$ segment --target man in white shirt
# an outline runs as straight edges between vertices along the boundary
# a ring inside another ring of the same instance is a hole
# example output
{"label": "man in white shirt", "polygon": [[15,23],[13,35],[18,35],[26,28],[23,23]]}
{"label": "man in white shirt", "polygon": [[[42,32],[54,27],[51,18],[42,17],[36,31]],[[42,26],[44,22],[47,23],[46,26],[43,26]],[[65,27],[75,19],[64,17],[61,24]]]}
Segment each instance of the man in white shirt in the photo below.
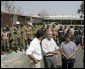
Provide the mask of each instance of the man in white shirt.
{"label": "man in white shirt", "polygon": [[54,55],[57,54],[58,54],[59,47],[57,46],[55,41],[53,40],[52,36],[52,32],[49,28],[48,30],[47,28],[46,35],[45,39],[42,40],[42,48],[45,54],[44,55],[44,64],[45,68],[56,68],[56,62],[55,64],[56,59]]}
{"label": "man in white shirt", "polygon": [[34,68],[40,68],[41,66],[41,61],[43,57],[42,56],[40,44],[41,41],[44,37],[44,30],[38,30],[36,36],[31,42],[29,47],[26,52],[26,53],[31,59],[33,63],[32,64]]}

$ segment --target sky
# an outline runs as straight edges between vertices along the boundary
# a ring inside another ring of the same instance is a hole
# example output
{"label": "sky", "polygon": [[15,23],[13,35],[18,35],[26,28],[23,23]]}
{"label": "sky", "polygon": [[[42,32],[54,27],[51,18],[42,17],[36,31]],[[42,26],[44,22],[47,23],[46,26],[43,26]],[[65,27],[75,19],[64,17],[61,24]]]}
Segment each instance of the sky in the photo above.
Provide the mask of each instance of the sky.
{"label": "sky", "polygon": [[37,14],[41,12],[43,10],[47,10],[45,11],[49,14],[77,14],[77,11],[80,6],[80,5],[82,1],[15,1],[15,5],[21,7],[22,11],[23,9],[23,14],[28,15]]}

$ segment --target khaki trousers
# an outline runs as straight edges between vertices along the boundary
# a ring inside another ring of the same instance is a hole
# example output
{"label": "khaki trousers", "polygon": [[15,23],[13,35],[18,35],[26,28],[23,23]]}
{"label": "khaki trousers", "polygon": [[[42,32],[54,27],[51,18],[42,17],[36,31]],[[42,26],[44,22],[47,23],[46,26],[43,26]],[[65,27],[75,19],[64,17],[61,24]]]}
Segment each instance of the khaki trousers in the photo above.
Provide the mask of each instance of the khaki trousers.
{"label": "khaki trousers", "polygon": [[32,60],[30,63],[30,64],[32,68],[41,68],[41,62],[43,61],[38,61],[35,65]]}

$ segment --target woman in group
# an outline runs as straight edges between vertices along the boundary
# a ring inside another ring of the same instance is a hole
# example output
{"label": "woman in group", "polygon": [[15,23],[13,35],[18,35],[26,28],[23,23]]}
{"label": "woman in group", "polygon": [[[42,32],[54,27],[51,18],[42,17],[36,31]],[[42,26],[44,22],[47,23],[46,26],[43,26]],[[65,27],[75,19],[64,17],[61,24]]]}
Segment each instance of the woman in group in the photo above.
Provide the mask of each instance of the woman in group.
{"label": "woman in group", "polygon": [[62,52],[61,51],[62,55],[62,68],[73,68],[75,61],[75,54],[78,49],[77,48],[76,44],[72,41],[71,40],[71,36],[67,34],[66,33],[65,39],[66,40],[62,42],[60,48],[61,46]]}

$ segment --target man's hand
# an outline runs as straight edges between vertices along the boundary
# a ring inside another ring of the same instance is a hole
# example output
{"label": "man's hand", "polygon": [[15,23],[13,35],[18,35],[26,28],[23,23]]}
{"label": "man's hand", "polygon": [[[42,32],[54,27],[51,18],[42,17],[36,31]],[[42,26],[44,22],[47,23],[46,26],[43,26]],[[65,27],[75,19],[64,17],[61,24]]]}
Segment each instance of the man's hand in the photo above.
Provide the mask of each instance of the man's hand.
{"label": "man's hand", "polygon": [[32,55],[27,55],[29,56],[32,61],[33,59],[33,64],[35,64],[39,61],[37,60],[36,59],[33,55]]}
{"label": "man's hand", "polygon": [[54,55],[59,54],[59,51],[53,51],[53,53]]}
{"label": "man's hand", "polygon": [[64,51],[61,47],[59,51],[62,53]]}
{"label": "man's hand", "polygon": [[34,60],[33,63],[34,64],[38,63],[38,60]]}

